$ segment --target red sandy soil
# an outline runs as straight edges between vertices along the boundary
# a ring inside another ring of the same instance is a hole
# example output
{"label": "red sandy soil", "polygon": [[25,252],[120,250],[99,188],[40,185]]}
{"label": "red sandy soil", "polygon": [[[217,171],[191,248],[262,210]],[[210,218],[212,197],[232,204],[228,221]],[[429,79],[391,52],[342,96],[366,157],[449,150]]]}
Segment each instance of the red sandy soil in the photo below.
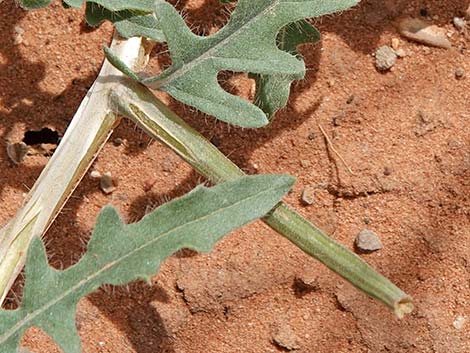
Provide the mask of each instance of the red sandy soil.
{"label": "red sandy soil", "polygon": [[[294,84],[290,101],[269,127],[255,130],[232,128],[167,99],[172,108],[217,145],[233,161],[250,173],[287,173],[297,177],[297,184],[285,200],[327,232],[331,237],[352,249],[356,234],[365,227],[378,233],[384,246],[382,250],[361,256],[413,297],[416,309],[401,321],[380,304],[366,297],[259,221],[227,236],[211,254],[179,253],[166,261],[151,285],[137,282],[125,288],[105,288],[80,301],[76,319],[83,342],[83,352],[153,353],[158,352],[283,352],[273,340],[281,333],[294,343],[298,352],[422,352],[455,353],[470,352],[470,132],[470,79],[469,36],[454,29],[451,18],[462,15],[469,4],[464,0],[388,1],[364,1],[353,10],[315,21],[323,36],[321,43],[301,47],[308,70],[305,80]],[[13,216],[49,158],[41,154],[29,156],[17,167],[6,157],[6,142],[20,142],[25,131],[49,127],[62,134],[96,75],[103,59],[102,45],[109,43],[113,29],[109,23],[91,31],[82,21],[82,10],[63,10],[58,2],[49,8],[27,13],[8,0],[0,3],[0,133],[3,141],[0,151],[0,221],[3,225]],[[112,173],[120,183],[112,195],[102,194],[97,181],[87,175],[45,237],[52,266],[64,268],[77,261],[84,251],[99,209],[108,203],[117,207],[128,222],[141,218],[148,209],[189,190],[204,180],[168,149],[153,141],[129,121],[122,121],[91,169]],[[427,47],[401,39],[394,24],[401,15],[419,17],[423,8],[432,22],[444,28],[454,47],[449,50]],[[222,6],[215,1],[179,1],[193,27],[210,33],[228,16]],[[394,37],[409,55],[397,61],[391,71],[383,73],[376,70],[372,54],[382,45],[389,45]],[[34,352],[60,352],[51,339],[37,329],[30,329],[22,343]],[[243,73],[227,77],[231,89],[249,98],[252,93],[252,84]],[[319,129],[320,124],[355,175],[349,173],[336,154],[329,149]],[[299,198],[304,189],[314,190],[314,205],[303,206]],[[16,25],[25,30],[22,43],[14,44]],[[457,80],[455,70],[464,69],[466,76]],[[118,137],[125,141],[120,147],[112,142]],[[460,317],[463,327],[453,325]],[[150,190],[145,185],[155,180]]]}

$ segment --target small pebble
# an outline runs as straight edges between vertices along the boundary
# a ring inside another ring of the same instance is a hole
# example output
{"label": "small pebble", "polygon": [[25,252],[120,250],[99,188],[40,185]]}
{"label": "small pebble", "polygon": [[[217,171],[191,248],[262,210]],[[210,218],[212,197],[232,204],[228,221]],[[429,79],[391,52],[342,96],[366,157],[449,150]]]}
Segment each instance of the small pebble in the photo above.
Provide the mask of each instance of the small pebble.
{"label": "small pebble", "polygon": [[367,229],[363,229],[356,237],[355,242],[355,244],[359,250],[371,252],[382,249],[382,244],[378,236],[373,232]]}
{"label": "small pebble", "polygon": [[397,56],[395,52],[391,47],[387,46],[383,46],[379,48],[378,48],[375,53],[375,64],[378,70],[385,71],[390,69],[396,62]]}
{"label": "small pebble", "polygon": [[23,38],[22,35],[24,34],[24,30],[20,27],[19,26],[15,26],[14,30],[15,30],[14,40],[14,44],[17,45],[21,44],[23,42]]}
{"label": "small pebble", "polygon": [[400,40],[397,38],[392,38],[391,42],[391,46],[395,51],[399,48],[400,44]]}
{"label": "small pebble", "polygon": [[213,136],[210,140],[210,141],[214,146],[219,147],[220,147],[221,143],[222,142],[220,138],[216,136]]}
{"label": "small pebble", "polygon": [[23,142],[18,142],[20,143],[7,144],[7,154],[10,159],[15,165],[19,165],[22,162],[28,151],[28,146]]}
{"label": "small pebble", "polygon": [[313,204],[314,202],[314,193],[310,190],[306,188],[302,191],[301,197],[301,201],[303,205],[308,206]]}
{"label": "small pebble", "polygon": [[441,47],[441,48],[450,49],[452,44],[450,43],[442,29],[435,25],[432,25],[422,20],[415,18],[405,18],[398,24],[398,28],[401,35],[408,39],[430,46]]}
{"label": "small pebble", "polygon": [[312,292],[320,289],[320,286],[318,282],[318,275],[315,271],[311,270],[312,271],[304,271],[300,274],[297,275],[294,279],[294,289],[296,293],[301,296],[305,295]]}
{"label": "small pebble", "polygon": [[93,178],[101,178],[101,174],[100,172],[96,170],[92,170],[90,173],[90,177]]}
{"label": "small pebble", "polygon": [[146,192],[150,191],[155,184],[157,180],[158,179],[154,176],[151,176],[144,181],[143,186],[143,190]]}
{"label": "small pebble", "polygon": [[116,185],[115,181],[112,177],[111,173],[110,172],[106,172],[101,176],[100,183],[100,187],[102,191],[106,194],[110,194],[111,193],[116,189]]}
{"label": "small pebble", "polygon": [[282,323],[272,337],[273,342],[280,347],[285,349],[289,351],[300,349],[300,340],[298,336],[294,332],[290,326],[286,323]]}
{"label": "small pebble", "polygon": [[466,20],[460,17],[454,17],[452,21],[455,28],[461,32],[463,32],[464,31],[466,26]]}
{"label": "small pebble", "polygon": [[119,138],[115,138],[113,141],[114,145],[118,146],[122,145],[124,141],[122,140],[124,139],[117,137]]}
{"label": "small pebble", "polygon": [[15,26],[14,29],[15,33],[20,34],[20,35],[25,33],[25,30],[19,26]]}
{"label": "small pebble", "polygon": [[392,169],[390,167],[386,166],[384,168],[383,174],[386,176],[388,176],[392,174]]}
{"label": "small pebble", "polygon": [[456,149],[454,150],[462,149],[462,151],[465,147],[463,146],[465,146],[463,142],[457,139],[453,138],[451,138],[448,142],[447,144],[450,149]]}
{"label": "small pebble", "polygon": [[398,58],[402,58],[407,56],[407,52],[403,49],[402,48],[398,48],[395,52]]}
{"label": "small pebble", "polygon": [[308,139],[312,141],[313,140],[314,140],[316,135],[314,134],[316,133],[312,132],[307,136]]}
{"label": "small pebble", "polygon": [[461,79],[464,78],[465,74],[465,72],[463,68],[457,68],[455,71],[455,76],[457,79]]}
{"label": "small pebble", "polygon": [[300,164],[303,168],[307,168],[311,166],[311,162],[308,160],[300,160]]}
{"label": "small pebble", "polygon": [[459,315],[453,323],[453,327],[456,329],[460,330],[465,324],[466,322],[466,318],[463,316]]}

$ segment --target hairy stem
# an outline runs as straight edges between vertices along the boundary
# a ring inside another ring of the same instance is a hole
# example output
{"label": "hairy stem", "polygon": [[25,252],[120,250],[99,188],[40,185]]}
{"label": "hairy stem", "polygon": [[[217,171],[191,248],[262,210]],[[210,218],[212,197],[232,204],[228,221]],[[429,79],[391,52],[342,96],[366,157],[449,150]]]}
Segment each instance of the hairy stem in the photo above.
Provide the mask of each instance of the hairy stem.
{"label": "hairy stem", "polygon": [[[113,69],[106,61],[99,75],[73,119],[60,145],[28,195],[27,201],[17,214],[0,232],[0,303],[4,301],[5,296],[22,267],[29,242],[35,236],[41,236],[53,221],[119,120],[114,112],[122,114],[133,120],[152,136],[161,141],[172,149],[199,172],[216,183],[234,179],[245,174],[241,170],[203,137],[163,104],[146,88],[123,77],[122,73]],[[400,317],[412,310],[411,298],[374,270],[356,255],[324,235],[321,231],[283,203],[279,203],[264,219],[268,225],[357,287],[386,304]],[[141,39],[134,38],[123,42],[113,40],[112,48],[122,61],[137,71],[143,64],[145,52]]]}
{"label": "hairy stem", "polygon": [[[192,128],[160,101],[145,87],[137,83],[129,81],[124,85],[120,86],[112,93],[110,98],[118,108],[118,112],[134,121],[151,136],[168,146],[200,173],[215,183],[236,179],[245,173],[241,170],[215,147],[196,131]],[[400,317],[412,310],[411,298],[387,279],[372,268],[359,257],[327,236],[315,226],[306,220],[282,201],[262,220],[270,227],[288,239],[308,254],[316,258],[329,268],[361,290],[382,302],[389,307]]]}

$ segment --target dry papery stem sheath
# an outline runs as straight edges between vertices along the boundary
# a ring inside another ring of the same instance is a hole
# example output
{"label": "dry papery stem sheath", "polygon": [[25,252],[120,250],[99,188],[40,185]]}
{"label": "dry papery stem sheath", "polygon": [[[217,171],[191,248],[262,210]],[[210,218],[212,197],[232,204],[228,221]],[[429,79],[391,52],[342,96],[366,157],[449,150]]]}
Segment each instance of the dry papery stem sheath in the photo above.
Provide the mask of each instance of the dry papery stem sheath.
{"label": "dry papery stem sheath", "polygon": [[[158,100],[150,90],[140,84],[124,78],[120,72],[103,70],[109,65],[105,63],[96,83],[108,84],[106,91],[108,98],[104,104],[108,107],[113,107],[115,113],[125,116],[135,122],[151,136],[168,146],[200,173],[215,183],[232,180],[245,174],[201,135]],[[285,204],[281,202],[262,220],[276,231],[288,239],[308,254],[314,257],[358,288],[388,306],[400,317],[412,310],[411,298],[387,279],[375,271],[358,256],[325,235],[316,227]],[[42,234],[61,208],[73,188],[64,188],[63,196],[54,200],[54,207],[49,207],[46,212],[40,205],[35,208],[42,219],[47,218],[48,222],[35,220],[33,231],[29,230],[23,237],[30,239],[35,235]],[[75,163],[75,183],[79,180],[106,139],[105,138],[96,143],[87,145],[89,159],[84,167],[79,163]],[[137,58],[142,58],[143,48],[140,39],[133,38],[120,44],[133,43],[127,47],[135,51],[132,56],[128,51],[118,51],[112,47],[118,44],[115,39],[111,49],[119,56],[126,52],[127,60],[134,56],[134,66]],[[98,116],[93,115],[94,119],[103,119],[112,112],[105,110]],[[28,242],[22,243],[22,254],[16,253],[17,258],[24,256]],[[80,159],[73,152],[65,157],[68,161]],[[50,179],[40,176],[41,183],[50,185]],[[19,222],[15,229],[25,229],[27,224]],[[0,268],[2,279],[6,275],[2,261]],[[10,283],[19,271],[9,273]],[[107,126],[107,133],[101,132],[108,137],[113,126]],[[48,165],[55,163],[59,163],[58,158],[52,158]],[[92,89],[88,97],[91,100],[96,93]],[[1,289],[5,293],[9,286],[3,284]],[[64,138],[70,134],[75,136],[75,131],[68,131]],[[28,202],[25,206],[31,209],[32,205]],[[73,119],[84,119],[81,115]],[[40,187],[35,185],[32,192]],[[2,254],[9,252],[7,248]],[[19,213],[24,214],[24,208]],[[23,259],[17,263],[23,264]],[[72,184],[68,180],[67,185]]]}
{"label": "dry papery stem sheath", "polygon": [[[36,236],[42,236],[60,211],[108,138],[119,119],[109,104],[109,94],[115,87],[121,85],[121,79],[127,80],[121,72],[116,69],[109,63],[105,62],[102,67],[98,77],[81,103],[59,145],[57,149],[28,194],[22,207],[8,224],[0,230],[0,303],[3,302],[11,286],[23,267],[27,250],[31,240]],[[141,69],[145,62],[144,48],[140,39],[135,38],[125,41],[113,40],[112,47],[119,54],[120,58],[136,69]]]}

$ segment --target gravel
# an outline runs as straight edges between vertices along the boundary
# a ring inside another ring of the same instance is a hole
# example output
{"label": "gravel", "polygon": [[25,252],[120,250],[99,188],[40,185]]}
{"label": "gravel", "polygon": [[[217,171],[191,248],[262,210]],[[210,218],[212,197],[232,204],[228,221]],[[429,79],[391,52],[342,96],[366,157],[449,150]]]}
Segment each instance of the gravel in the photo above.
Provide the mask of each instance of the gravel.
{"label": "gravel", "polygon": [[455,76],[457,79],[461,79],[464,78],[465,74],[465,70],[462,68],[457,68],[455,71]]}
{"label": "gravel", "polygon": [[383,46],[379,48],[378,48],[375,53],[375,64],[378,70],[384,71],[388,70],[396,63],[397,57],[396,53],[395,52],[391,47],[387,46]]}
{"label": "gravel", "polygon": [[272,339],[275,344],[284,349],[290,351],[300,349],[300,340],[298,336],[294,333],[292,329],[288,324],[284,322],[278,327],[277,331],[273,334]]}
{"label": "gravel", "polygon": [[356,237],[355,242],[355,244],[359,250],[370,252],[375,251],[382,249],[382,244],[378,235],[371,231],[367,229],[363,229]]}
{"label": "gravel", "polygon": [[309,188],[305,188],[302,192],[301,197],[301,201],[303,205],[308,206],[313,204],[314,202],[314,195],[313,191],[308,189]]}

